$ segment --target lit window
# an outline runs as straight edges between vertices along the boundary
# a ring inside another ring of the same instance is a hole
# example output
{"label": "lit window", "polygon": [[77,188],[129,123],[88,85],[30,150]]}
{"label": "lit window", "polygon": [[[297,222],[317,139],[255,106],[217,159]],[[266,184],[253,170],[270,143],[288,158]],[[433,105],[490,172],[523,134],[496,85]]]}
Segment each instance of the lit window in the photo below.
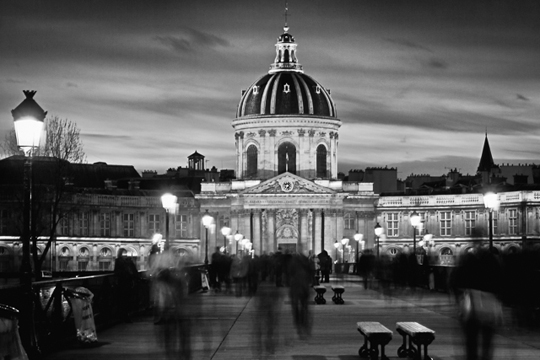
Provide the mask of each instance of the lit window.
{"label": "lit window", "polygon": [[509,226],[508,225],[509,235],[516,235],[518,231],[517,209],[509,209],[508,212],[508,216],[509,222],[508,220]]}
{"label": "lit window", "polygon": [[189,216],[185,214],[179,214],[177,215],[176,216],[176,221],[175,225],[176,235],[177,236],[181,238],[188,238],[188,232]]}
{"label": "lit window", "polygon": [[160,231],[160,215],[158,214],[149,214],[148,217],[148,231],[150,235],[161,232]]}
{"label": "lit window", "polygon": [[472,210],[474,211],[465,211],[464,214],[465,231],[465,235],[472,235],[475,227],[476,213],[476,211]]}
{"label": "lit window", "polygon": [[390,237],[394,237],[398,236],[399,232],[399,214],[397,213],[388,213],[387,216],[387,235]]}
{"label": "lit window", "polygon": [[134,235],[134,214],[123,214],[123,219],[124,237],[133,237]]}
{"label": "lit window", "polygon": [[321,89],[320,85],[317,85],[315,90],[317,94],[320,94],[321,90]]}
{"label": "lit window", "polygon": [[353,213],[346,213],[344,216],[344,225],[345,229],[355,229],[355,214]]}
{"label": "lit window", "polygon": [[439,213],[440,221],[440,235],[443,236],[451,236],[452,232],[451,233],[452,223],[451,214],[450,210],[445,212],[441,212]]}
{"label": "lit window", "polygon": [[111,227],[110,214],[108,213],[101,213],[100,216],[100,236],[105,237],[111,236],[110,235],[110,225]]}
{"label": "lit window", "polygon": [[259,86],[255,85],[254,87],[253,85],[253,93],[254,95],[258,94]]}
{"label": "lit window", "polygon": [[81,236],[88,236],[89,234],[89,215],[87,212],[83,212],[79,214],[79,232]]}

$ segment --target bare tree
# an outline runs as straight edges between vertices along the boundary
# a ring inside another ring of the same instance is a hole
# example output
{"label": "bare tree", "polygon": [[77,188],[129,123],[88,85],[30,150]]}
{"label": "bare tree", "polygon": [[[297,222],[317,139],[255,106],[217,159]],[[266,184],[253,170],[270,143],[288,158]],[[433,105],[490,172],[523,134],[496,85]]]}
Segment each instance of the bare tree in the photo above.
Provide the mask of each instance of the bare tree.
{"label": "bare tree", "polygon": [[9,157],[9,156],[22,154],[22,153],[19,149],[17,143],[16,134],[14,129],[12,129],[7,133],[6,133],[2,142],[0,142],[0,153],[2,157]]}
{"label": "bare tree", "polygon": [[80,130],[75,123],[66,119],[61,119],[57,116],[52,116],[46,120],[46,141],[41,153],[41,155],[68,161],[72,163],[83,163],[86,161],[86,157],[80,137]]}

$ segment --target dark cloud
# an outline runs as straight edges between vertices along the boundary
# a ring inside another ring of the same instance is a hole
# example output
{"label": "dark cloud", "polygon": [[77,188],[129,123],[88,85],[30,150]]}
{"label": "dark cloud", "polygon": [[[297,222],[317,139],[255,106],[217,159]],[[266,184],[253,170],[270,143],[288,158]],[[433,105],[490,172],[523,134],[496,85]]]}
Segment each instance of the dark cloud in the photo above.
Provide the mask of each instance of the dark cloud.
{"label": "dark cloud", "polygon": [[220,47],[230,47],[231,45],[228,41],[215,35],[203,32],[193,29],[187,29],[186,33],[182,36],[155,36],[154,40],[166,46],[171,48],[175,51],[181,53],[189,53],[207,49],[214,49]]}
{"label": "dark cloud", "polygon": [[530,101],[530,99],[520,94],[516,94],[517,99],[519,100],[526,101]]}
{"label": "dark cloud", "polygon": [[82,132],[81,135],[85,138],[89,138],[87,139],[102,141],[100,140],[107,141],[115,141],[113,140],[122,141],[130,141],[135,139],[131,136],[123,135],[114,135],[99,133],[90,133]]}
{"label": "dark cloud", "polygon": [[433,51],[429,48],[412,41],[406,39],[392,38],[386,38],[385,41],[394,44],[413,49],[421,50],[433,53]]}
{"label": "dark cloud", "polygon": [[432,68],[439,69],[446,69],[449,67],[448,63],[441,59],[433,58],[431,58],[428,63],[428,66]]}

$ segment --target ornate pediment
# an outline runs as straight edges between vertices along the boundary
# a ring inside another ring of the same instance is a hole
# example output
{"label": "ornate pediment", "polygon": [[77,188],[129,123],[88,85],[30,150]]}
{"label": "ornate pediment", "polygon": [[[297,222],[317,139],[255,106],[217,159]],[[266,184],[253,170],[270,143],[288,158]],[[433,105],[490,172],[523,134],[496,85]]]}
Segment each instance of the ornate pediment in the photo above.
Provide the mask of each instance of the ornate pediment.
{"label": "ornate pediment", "polygon": [[258,185],[245,190],[242,194],[334,194],[335,192],[328,188],[318,185],[311,181],[290,173],[286,172],[275,177],[265,181]]}

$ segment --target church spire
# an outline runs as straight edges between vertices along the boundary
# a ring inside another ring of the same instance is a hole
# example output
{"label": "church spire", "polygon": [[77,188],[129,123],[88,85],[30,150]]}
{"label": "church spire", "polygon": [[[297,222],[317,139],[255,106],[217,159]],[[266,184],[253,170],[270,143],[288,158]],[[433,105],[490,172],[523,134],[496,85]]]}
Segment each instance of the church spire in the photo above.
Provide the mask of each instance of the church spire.
{"label": "church spire", "polygon": [[490,148],[488,139],[487,135],[487,131],[486,131],[484,144],[482,153],[479,165],[477,171],[478,173],[483,172],[485,171],[490,172],[495,166]]}

